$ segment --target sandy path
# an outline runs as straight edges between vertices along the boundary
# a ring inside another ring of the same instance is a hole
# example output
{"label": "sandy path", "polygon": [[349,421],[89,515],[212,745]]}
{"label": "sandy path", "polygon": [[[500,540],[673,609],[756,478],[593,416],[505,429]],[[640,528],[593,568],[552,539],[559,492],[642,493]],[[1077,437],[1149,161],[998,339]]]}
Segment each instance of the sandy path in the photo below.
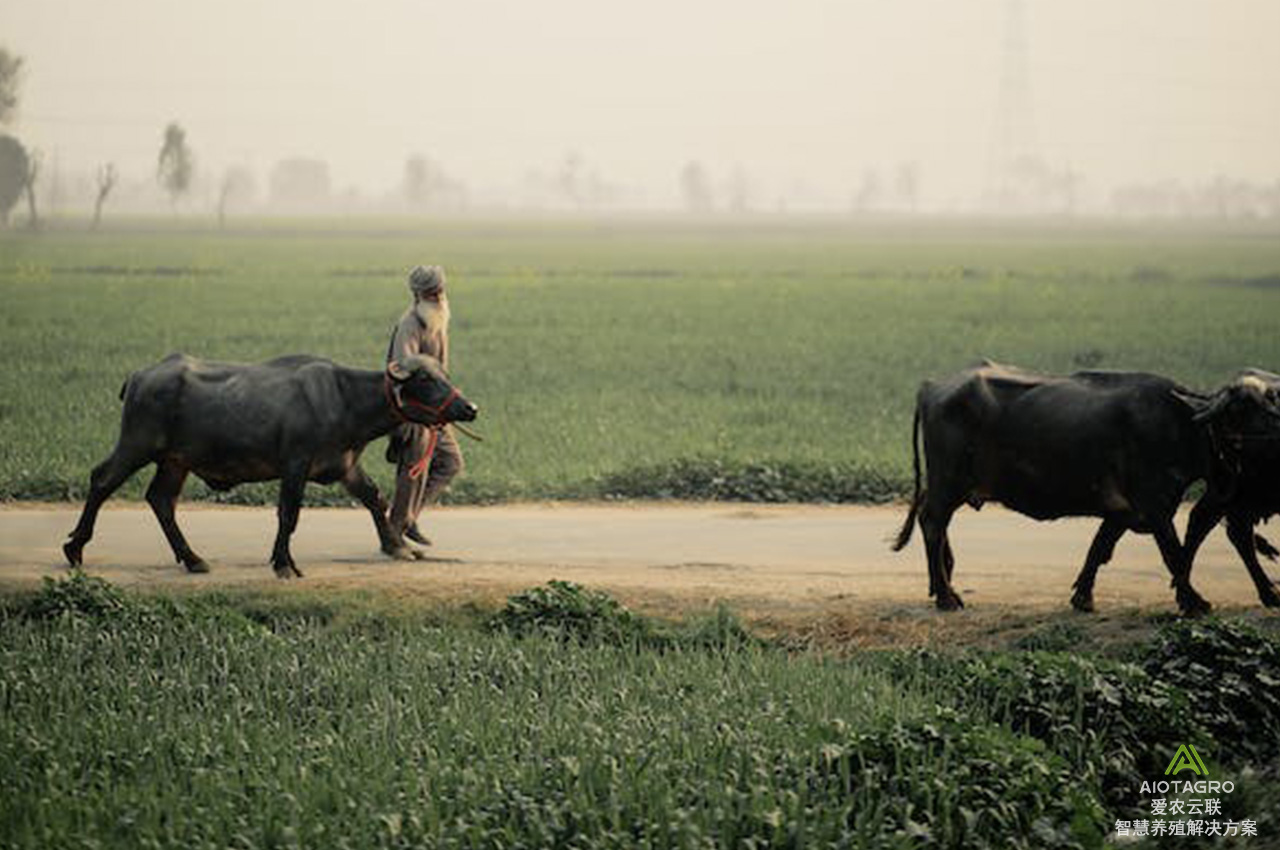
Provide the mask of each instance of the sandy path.
{"label": "sandy path", "polygon": [[[391,562],[378,552],[370,519],[361,509],[304,509],[292,550],[307,578],[296,587],[371,586],[430,599],[489,600],[557,578],[608,590],[630,603],[655,609],[695,609],[722,600],[744,614],[759,618],[837,614],[868,607],[927,613],[927,584],[919,534],[902,554],[890,552],[887,543],[905,516],[903,507],[688,504],[529,504],[441,509],[423,517],[436,542],[426,562]],[[190,587],[278,582],[266,562],[276,526],[273,509],[180,506],[179,520],[194,548],[214,565],[209,575],[189,575],[174,564],[156,521],[144,506],[123,505],[105,508],[85,557],[87,570],[123,585]],[[958,563],[955,584],[972,611],[992,608],[1066,609],[1072,584],[1097,523],[1091,519],[1038,523],[993,506],[979,512],[961,511],[951,529]],[[29,582],[63,571],[61,544],[78,517],[79,505],[16,505],[0,508],[0,583]],[[1096,596],[1099,611],[1138,606],[1173,607],[1173,594],[1153,540],[1127,535],[1099,577]],[[1195,582],[1201,593],[1220,606],[1257,606],[1256,591],[1222,531],[1214,531],[1197,561]]]}

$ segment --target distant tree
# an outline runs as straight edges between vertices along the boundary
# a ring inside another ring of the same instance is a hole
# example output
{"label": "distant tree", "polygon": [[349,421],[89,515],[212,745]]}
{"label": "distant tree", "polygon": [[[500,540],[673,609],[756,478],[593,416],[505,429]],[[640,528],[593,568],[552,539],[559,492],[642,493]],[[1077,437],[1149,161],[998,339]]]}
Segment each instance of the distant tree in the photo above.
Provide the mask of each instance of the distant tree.
{"label": "distant tree", "polygon": [[705,168],[699,161],[688,161],[680,171],[680,186],[685,206],[688,211],[696,213],[705,213],[711,211],[714,205],[711,183]]}
{"label": "distant tree", "polygon": [[97,185],[97,193],[95,201],[92,229],[97,229],[100,223],[102,208],[108,196],[116,184],[117,180],[117,173],[113,163],[107,163],[99,167],[96,177]]}
{"label": "distant tree", "polygon": [[35,185],[40,172],[41,158],[38,151],[31,151],[28,155],[27,171],[24,180],[24,189],[27,200],[29,214],[28,227],[33,230],[39,229],[39,218],[36,203]]}
{"label": "distant tree", "polygon": [[220,185],[217,209],[219,228],[224,226],[226,213],[229,206],[238,206],[248,202],[254,192],[254,181],[252,173],[244,166],[233,166],[226,171]]}
{"label": "distant tree", "polygon": [[743,167],[739,165],[734,167],[729,176],[726,191],[728,209],[735,213],[744,213],[748,211],[750,206],[750,182],[747,174]]}
{"label": "distant tree", "polygon": [[865,213],[874,210],[879,202],[881,193],[881,180],[878,172],[874,169],[867,169],[863,174],[861,183],[853,198],[854,212]]}
{"label": "distant tree", "polygon": [[579,207],[583,205],[585,198],[583,181],[584,177],[585,160],[581,154],[575,151],[570,151],[564,158],[555,179],[555,183],[558,193],[573,206]]}
{"label": "distant tree", "polygon": [[180,197],[189,191],[194,174],[195,167],[193,154],[186,140],[185,130],[175,122],[166,126],[162,147],[158,159],[157,176],[158,182],[169,195],[171,205],[175,207]]}
{"label": "distant tree", "polygon": [[919,183],[919,166],[914,162],[902,162],[897,167],[895,178],[895,191],[900,203],[906,211],[914,214],[918,209]]}
{"label": "distant tree", "polygon": [[0,126],[6,126],[11,122],[16,111],[19,99],[18,95],[23,59],[0,45]]}
{"label": "distant tree", "polygon": [[1054,174],[1054,187],[1059,200],[1061,212],[1072,216],[1076,211],[1081,186],[1084,179],[1081,174],[1068,167]]}
{"label": "distant tree", "polygon": [[460,208],[466,205],[466,188],[461,182],[449,176],[441,165],[425,155],[416,153],[406,157],[400,188],[403,199],[409,208]]}
{"label": "distant tree", "polygon": [[422,206],[430,202],[438,177],[438,170],[429,158],[421,154],[414,154],[406,158],[402,182],[402,191],[406,202],[412,206]]}
{"label": "distant tree", "polygon": [[26,187],[30,168],[29,158],[26,149],[15,137],[6,134],[0,136],[0,225],[8,226],[10,212],[21,197]]}

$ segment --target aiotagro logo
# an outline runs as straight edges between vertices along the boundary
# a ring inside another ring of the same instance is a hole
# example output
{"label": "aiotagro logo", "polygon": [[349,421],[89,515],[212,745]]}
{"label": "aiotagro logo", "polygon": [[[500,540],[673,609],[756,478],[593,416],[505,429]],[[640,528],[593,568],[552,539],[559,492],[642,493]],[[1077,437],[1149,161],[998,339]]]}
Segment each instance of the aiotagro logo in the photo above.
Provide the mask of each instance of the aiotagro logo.
{"label": "aiotagro logo", "polygon": [[[1116,820],[1115,835],[1119,839],[1152,836],[1254,836],[1258,835],[1256,821],[1247,818],[1239,821],[1221,819],[1223,798],[1234,791],[1234,781],[1209,779],[1209,771],[1193,744],[1182,744],[1173,756],[1163,774],[1173,779],[1142,782],[1140,792],[1149,810],[1150,817],[1136,820]],[[1200,779],[1195,780],[1175,778],[1184,770],[1189,770]]]}
{"label": "aiotagro logo", "polygon": [[1203,762],[1200,758],[1193,745],[1183,744],[1177,751],[1165,771],[1165,775],[1176,775],[1184,769],[1191,769],[1196,775],[1207,776],[1208,772]]}

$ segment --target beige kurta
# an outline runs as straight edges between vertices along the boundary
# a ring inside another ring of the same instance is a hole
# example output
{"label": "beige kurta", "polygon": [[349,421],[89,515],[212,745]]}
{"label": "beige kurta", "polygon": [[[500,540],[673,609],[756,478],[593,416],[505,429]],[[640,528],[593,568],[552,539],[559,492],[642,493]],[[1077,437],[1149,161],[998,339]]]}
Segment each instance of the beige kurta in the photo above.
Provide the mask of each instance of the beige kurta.
{"label": "beige kurta", "polygon": [[[463,468],[463,460],[460,448],[450,428],[442,428],[427,473],[413,479],[410,473],[428,447],[430,436],[429,429],[421,425],[405,423],[391,433],[391,455],[395,455],[397,467],[396,489],[388,520],[394,532],[402,534],[417,518],[423,507],[435,499],[440,493]],[[429,334],[422,320],[411,306],[399,320],[393,334],[388,354],[388,361],[408,370],[415,355],[426,355],[436,358],[447,370],[448,362],[448,329],[435,334]]]}

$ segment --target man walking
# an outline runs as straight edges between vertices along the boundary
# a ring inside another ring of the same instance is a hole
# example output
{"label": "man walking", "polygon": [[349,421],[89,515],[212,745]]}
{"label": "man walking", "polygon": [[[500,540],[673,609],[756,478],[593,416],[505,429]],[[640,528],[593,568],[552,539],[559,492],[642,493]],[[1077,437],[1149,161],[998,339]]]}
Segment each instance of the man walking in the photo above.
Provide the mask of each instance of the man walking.
{"label": "man walking", "polygon": [[[436,498],[463,469],[463,460],[459,445],[451,429],[445,426],[434,429],[407,421],[392,432],[387,454],[388,460],[397,463],[396,488],[389,519],[392,530],[424,545],[430,545],[430,541],[417,528],[417,518],[423,507]],[[445,286],[445,274],[440,266],[416,266],[409,273],[408,284],[413,300],[396,325],[388,352],[387,371],[394,376],[412,373],[414,358],[423,355],[434,357],[448,370],[448,328],[450,312]]]}

